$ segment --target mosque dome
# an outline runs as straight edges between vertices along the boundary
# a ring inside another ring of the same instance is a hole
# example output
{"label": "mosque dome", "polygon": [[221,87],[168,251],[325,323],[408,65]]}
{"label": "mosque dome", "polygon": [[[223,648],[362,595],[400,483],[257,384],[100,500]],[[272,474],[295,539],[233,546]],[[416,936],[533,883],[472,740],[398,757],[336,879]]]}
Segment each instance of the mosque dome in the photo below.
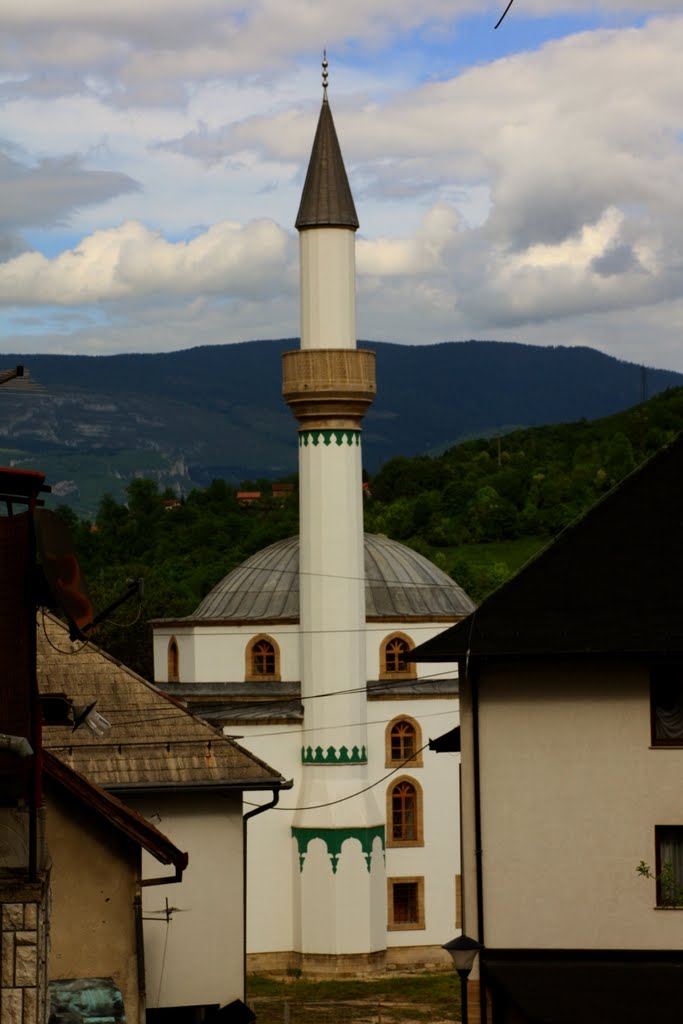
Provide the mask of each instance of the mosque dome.
{"label": "mosque dome", "polygon": [[[459,617],[469,614],[476,606],[459,585],[422,555],[398,542],[385,537],[365,533],[364,538],[366,615],[368,619],[387,619]],[[253,555],[219,582],[201,603],[190,618],[207,620],[228,619],[261,621],[278,619],[299,620],[299,537],[295,536],[271,545]]]}

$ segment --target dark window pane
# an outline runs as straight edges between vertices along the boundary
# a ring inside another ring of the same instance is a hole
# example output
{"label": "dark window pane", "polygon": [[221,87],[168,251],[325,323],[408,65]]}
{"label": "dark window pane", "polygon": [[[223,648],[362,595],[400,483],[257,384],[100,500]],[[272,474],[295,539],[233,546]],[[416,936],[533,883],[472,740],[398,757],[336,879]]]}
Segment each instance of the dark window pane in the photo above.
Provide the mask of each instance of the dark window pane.
{"label": "dark window pane", "polygon": [[418,888],[418,882],[406,882],[404,883],[394,883],[392,888],[393,902],[393,917],[395,923],[419,923]]}

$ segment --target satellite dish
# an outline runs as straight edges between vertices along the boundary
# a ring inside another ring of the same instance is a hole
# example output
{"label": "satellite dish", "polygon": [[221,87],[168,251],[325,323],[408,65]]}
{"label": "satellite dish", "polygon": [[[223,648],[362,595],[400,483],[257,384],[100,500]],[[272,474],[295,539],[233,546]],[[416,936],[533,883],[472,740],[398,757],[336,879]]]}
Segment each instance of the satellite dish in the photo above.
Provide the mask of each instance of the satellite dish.
{"label": "satellite dish", "polygon": [[55,512],[40,507],[34,514],[36,544],[45,577],[55,602],[65,613],[71,626],[72,638],[78,637],[85,639],[84,630],[93,626],[94,610],[78,561],[70,531],[65,521]]}

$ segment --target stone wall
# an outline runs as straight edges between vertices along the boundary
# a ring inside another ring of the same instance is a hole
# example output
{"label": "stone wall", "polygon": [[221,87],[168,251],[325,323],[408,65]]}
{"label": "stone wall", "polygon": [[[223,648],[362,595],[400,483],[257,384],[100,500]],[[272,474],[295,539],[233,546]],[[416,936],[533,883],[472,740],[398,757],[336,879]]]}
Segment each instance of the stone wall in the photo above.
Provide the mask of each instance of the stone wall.
{"label": "stone wall", "polygon": [[33,883],[9,878],[0,879],[0,904],[2,949],[0,961],[0,1024],[46,1024],[48,1012],[47,961],[48,929],[49,875]]}

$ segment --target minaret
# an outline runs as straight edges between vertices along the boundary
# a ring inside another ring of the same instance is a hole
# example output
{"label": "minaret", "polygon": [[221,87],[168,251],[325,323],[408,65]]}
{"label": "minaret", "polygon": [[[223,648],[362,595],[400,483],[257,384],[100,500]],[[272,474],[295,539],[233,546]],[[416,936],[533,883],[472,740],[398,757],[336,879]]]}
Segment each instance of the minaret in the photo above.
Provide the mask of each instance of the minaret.
{"label": "minaret", "polygon": [[300,616],[304,744],[302,748],[302,779],[292,831],[299,852],[300,917],[296,929],[302,962],[317,955],[352,956],[367,963],[382,961],[386,943],[386,881],[384,863],[384,814],[379,811],[372,791],[357,796],[369,783],[367,764],[364,557],[360,422],[376,393],[374,353],[355,348],[355,233],[358,221],[327,97],[328,62],[323,58],[323,101],[296,223],[300,236],[301,349],[283,355],[283,394],[299,423],[300,525]]}

